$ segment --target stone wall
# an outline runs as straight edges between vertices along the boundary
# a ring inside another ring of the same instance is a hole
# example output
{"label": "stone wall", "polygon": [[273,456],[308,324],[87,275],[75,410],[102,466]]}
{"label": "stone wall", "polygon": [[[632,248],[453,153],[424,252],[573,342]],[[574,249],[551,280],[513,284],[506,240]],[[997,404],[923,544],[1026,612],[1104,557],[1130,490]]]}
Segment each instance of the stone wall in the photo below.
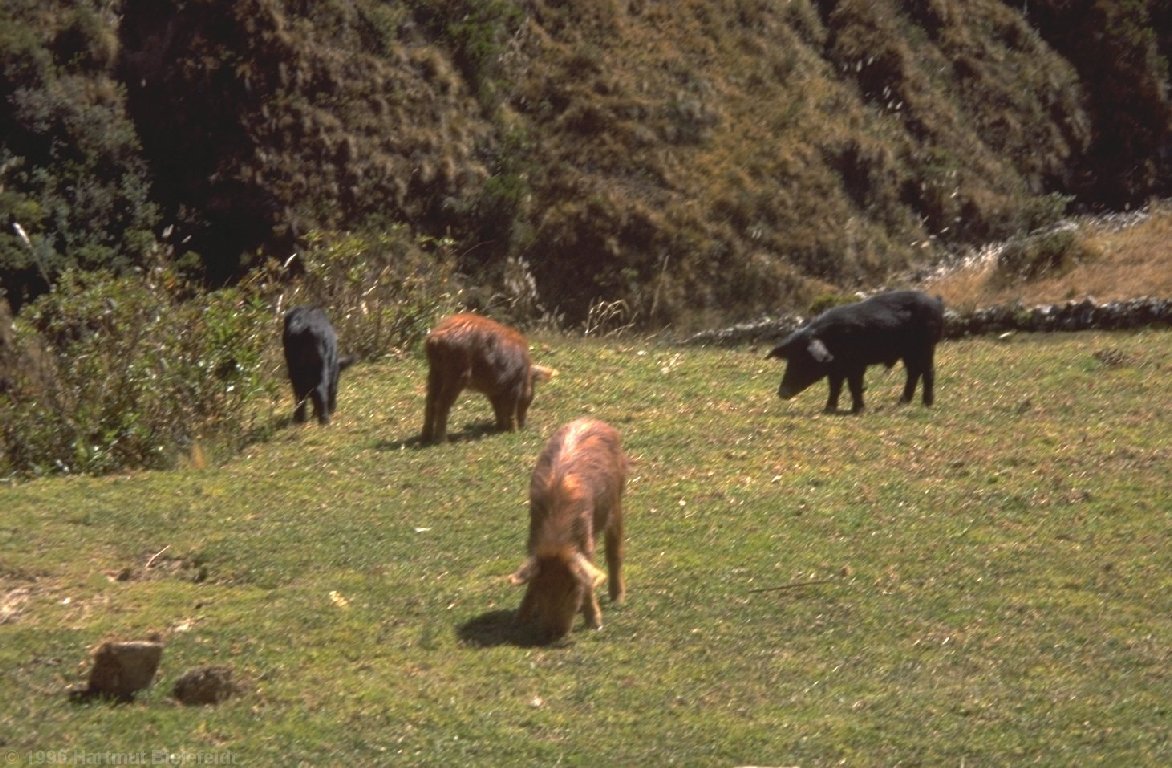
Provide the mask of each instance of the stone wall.
{"label": "stone wall", "polygon": [[946,312],[945,325],[945,338],[958,338],[1014,331],[1037,332],[1132,329],[1153,326],[1172,326],[1172,300],[1144,297],[1130,300],[1098,303],[1092,298],[1058,304],[1027,307],[1020,305],[1004,305],[980,309],[967,313]]}
{"label": "stone wall", "polygon": [[[1042,332],[1096,330],[1113,330],[1172,326],[1172,299],[1144,297],[1128,300],[1099,303],[1092,298],[1058,304],[1031,306],[1016,304],[994,306],[963,313],[946,310],[944,338],[952,339],[1016,331],[1027,332]],[[735,346],[744,345],[774,345],[806,322],[806,318],[795,314],[776,318],[768,318],[723,329],[699,332],[683,340],[686,345]]]}

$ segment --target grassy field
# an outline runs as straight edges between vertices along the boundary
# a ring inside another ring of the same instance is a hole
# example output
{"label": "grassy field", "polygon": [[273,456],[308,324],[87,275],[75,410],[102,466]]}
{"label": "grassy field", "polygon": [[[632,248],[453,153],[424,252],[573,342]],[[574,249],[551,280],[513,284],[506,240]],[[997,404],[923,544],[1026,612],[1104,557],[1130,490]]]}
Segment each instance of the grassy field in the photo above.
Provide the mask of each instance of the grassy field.
{"label": "grassy field", "polygon": [[[782,369],[759,350],[678,349],[632,338],[597,342],[551,337],[537,341],[534,358],[561,371],[536,397],[528,430],[513,435],[487,432],[491,412],[483,397],[464,396],[454,411],[451,444],[420,449],[424,369],[415,357],[360,366],[343,376],[338,417],[330,428],[285,428],[223,465],[104,478],[63,478],[0,486],[0,757],[7,765],[96,763],[172,754],[172,764],[455,765],[727,766],[1166,765],[1172,763],[1172,426],[1168,413],[1172,331],[971,339],[940,346],[936,408],[896,405],[903,371],[870,370],[867,413],[859,417],[823,415],[824,384],[787,403],[774,395]],[[523,558],[528,474],[542,442],[558,425],[586,412],[616,424],[635,463],[627,491],[629,602],[617,608],[602,599],[603,630],[576,627],[566,644],[527,647],[510,625],[522,592],[504,579]],[[65,688],[85,682],[89,650],[104,638],[140,639],[155,631],[167,643],[157,684],[131,705],[70,704]],[[225,663],[248,682],[248,692],[217,707],[183,708],[169,698],[171,685],[186,669]]]}

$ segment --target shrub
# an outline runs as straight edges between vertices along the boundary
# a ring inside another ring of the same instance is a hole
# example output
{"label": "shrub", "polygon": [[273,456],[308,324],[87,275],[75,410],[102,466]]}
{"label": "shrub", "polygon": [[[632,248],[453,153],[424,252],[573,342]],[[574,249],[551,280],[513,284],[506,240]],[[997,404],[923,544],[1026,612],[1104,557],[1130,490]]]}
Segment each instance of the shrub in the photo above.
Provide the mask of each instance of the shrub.
{"label": "shrub", "polygon": [[[46,9],[46,3],[21,0],[4,4],[11,13],[0,33],[0,193],[0,280],[13,304],[18,305],[44,292],[60,273],[68,268],[99,269],[122,272],[150,263],[159,216],[152,196],[149,171],[143,159],[136,131],[126,112],[126,89],[109,76],[118,48],[111,15],[97,8],[97,3],[63,4],[57,13]],[[20,224],[27,238],[13,236],[13,223]]]}
{"label": "shrub", "polygon": [[27,307],[16,322],[4,352],[9,373],[0,400],[0,473],[34,475],[62,472],[104,473],[132,468],[166,468],[199,440],[238,448],[259,423],[250,405],[273,385],[265,377],[264,352],[271,343],[266,307],[250,289],[226,289],[178,303],[170,289],[177,284],[171,274],[159,269],[146,278],[141,275],[117,277],[106,273],[86,273],[67,270],[55,288]]}
{"label": "shrub", "polygon": [[14,324],[4,312],[0,324],[0,474],[39,475],[54,473],[103,473],[138,468],[167,468],[180,456],[208,443],[230,453],[275,424],[263,407],[284,390],[285,375],[280,357],[280,324],[284,309],[295,304],[318,304],[328,309],[345,350],[366,359],[417,345],[439,315],[454,309],[460,293],[455,283],[450,241],[416,237],[400,225],[380,234],[312,234],[299,259],[299,276],[290,281],[282,266],[272,261],[238,286],[205,293],[181,281],[172,267],[124,276],[103,272],[66,271],[53,290],[26,307]]}
{"label": "shrub", "polygon": [[998,256],[997,267],[997,279],[1010,285],[1020,280],[1035,280],[1043,276],[1062,274],[1074,266],[1097,258],[1098,253],[1072,225],[1010,240],[1003,248]]}
{"label": "shrub", "polygon": [[402,224],[378,233],[310,233],[306,248],[297,255],[301,276],[290,282],[280,282],[280,267],[271,261],[266,272],[253,278],[253,283],[266,285],[279,315],[296,304],[318,305],[326,309],[339,336],[339,343],[344,352],[368,359],[417,346],[438,316],[456,307],[460,292],[455,283],[452,241],[414,235]]}

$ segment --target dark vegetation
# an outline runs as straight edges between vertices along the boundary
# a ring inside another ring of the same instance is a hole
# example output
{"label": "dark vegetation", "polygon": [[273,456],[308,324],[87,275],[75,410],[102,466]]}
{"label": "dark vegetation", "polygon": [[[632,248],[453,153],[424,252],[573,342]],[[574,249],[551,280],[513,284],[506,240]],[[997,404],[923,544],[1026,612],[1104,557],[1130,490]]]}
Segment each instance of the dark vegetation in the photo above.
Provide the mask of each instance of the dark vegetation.
{"label": "dark vegetation", "polygon": [[53,291],[24,308],[14,323],[0,301],[0,474],[97,473],[132,467],[167,468],[184,456],[199,464],[208,453],[232,452],[287,422],[288,404],[280,340],[283,310],[300,303],[339,307],[330,317],[348,352],[366,359],[417,344],[440,309],[450,304],[444,245],[407,239],[400,229],[378,236],[339,236],[326,245],[312,239],[303,252],[304,274],[291,285],[275,278],[281,267],[271,261],[236,286],[201,292],[169,267],[156,265],[143,273],[117,277],[105,272],[66,271]]}
{"label": "dark vegetation", "polygon": [[[602,306],[612,323],[685,328],[797,307],[883,282],[900,270],[977,242],[1008,238],[1051,225],[1070,210],[1126,207],[1172,193],[1169,78],[1172,6],[1168,0],[792,0],[686,0],[668,5],[632,0],[407,0],[75,0],[5,0],[0,27],[0,286],[19,322],[6,330],[3,409],[36,411],[62,391],[77,399],[53,427],[75,458],[2,463],[21,468],[104,466],[112,450],[155,456],[161,432],[177,433],[165,456],[224,421],[215,410],[241,396],[242,380],[269,387],[276,364],[266,350],[288,299],[328,306],[349,351],[365,356],[412,346],[439,312],[470,305],[514,321],[590,326]],[[148,420],[78,382],[171,379],[179,390],[197,378],[185,365],[220,373],[200,380],[212,402],[159,405]],[[1062,253],[1025,254],[1017,276],[1030,279],[1030,264],[1082,263],[1077,244],[1051,243]],[[186,350],[167,371],[137,357],[147,348]],[[7,446],[27,428],[4,418]],[[256,421],[239,400],[233,420]],[[10,363],[31,356],[42,364],[14,370]],[[74,370],[83,351],[93,370]],[[249,307],[216,315],[207,307]]]}
{"label": "dark vegetation", "polygon": [[[686,0],[669,8],[642,2],[301,1],[123,0],[10,0],[0,41],[1,275],[14,306],[41,294],[68,267],[122,271],[147,263],[152,249],[172,242],[179,267],[213,286],[238,279],[268,256],[287,257],[314,231],[374,230],[402,224],[418,235],[454,238],[463,269],[491,291],[502,287],[509,259],[532,273],[542,305],[577,323],[595,299],[623,300],[647,322],[685,322],[699,310],[736,314],[808,299],[817,281],[849,287],[883,276],[909,259],[913,242],[953,245],[1006,237],[1051,221],[1069,205],[1121,207],[1170,192],[1169,54],[1172,5],[1166,0],[1036,0],[1027,4],[997,0],[794,0]],[[15,222],[29,234],[31,248],[12,231]]]}

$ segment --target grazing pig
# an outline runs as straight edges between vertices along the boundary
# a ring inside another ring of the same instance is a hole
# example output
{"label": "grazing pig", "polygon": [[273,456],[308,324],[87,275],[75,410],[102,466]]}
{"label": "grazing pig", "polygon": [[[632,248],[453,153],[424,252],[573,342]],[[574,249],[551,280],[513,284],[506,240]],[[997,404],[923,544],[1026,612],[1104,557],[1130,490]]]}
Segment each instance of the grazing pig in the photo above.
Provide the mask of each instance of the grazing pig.
{"label": "grazing pig", "polygon": [[627,467],[618,432],[606,423],[592,418],[580,418],[560,428],[547,442],[539,456],[530,481],[530,524],[527,559],[509,579],[513,585],[528,584],[517,618],[524,623],[535,622],[540,641],[549,642],[568,634],[579,608],[589,626],[601,629],[601,613],[594,590],[608,578],[593,562],[597,534],[604,535],[610,597],[616,604],[624,599],[625,587],[622,573],[623,543],[622,497]]}
{"label": "grazing pig", "polygon": [[307,400],[312,400],[315,416],[320,424],[329,424],[332,413],[336,410],[338,380],[341,372],[355,361],[350,356],[339,358],[335,331],[322,308],[298,306],[290,309],[284,317],[283,345],[288,375],[292,384],[296,405],[293,419],[297,424],[305,421]]}
{"label": "grazing pig", "polygon": [[943,330],[943,302],[917,291],[895,291],[877,295],[860,302],[830,309],[790,335],[767,356],[788,360],[778,393],[782,399],[792,398],[823,377],[828,377],[829,394],[825,408],[827,412],[836,412],[843,381],[847,382],[852,400],[852,414],[863,410],[863,380],[866,366],[882,363],[889,368],[898,360],[903,360],[907,376],[901,402],[911,402],[919,378],[923,378],[922,401],[926,407],[934,402],[934,350]]}
{"label": "grazing pig", "polygon": [[424,423],[420,439],[426,444],[445,441],[449,413],[461,391],[468,388],[485,394],[493,406],[497,429],[512,431],[524,427],[536,382],[547,380],[556,373],[551,369],[532,364],[526,338],[516,330],[479,315],[463,313],[444,318],[430,333],[425,343],[429,369]]}

